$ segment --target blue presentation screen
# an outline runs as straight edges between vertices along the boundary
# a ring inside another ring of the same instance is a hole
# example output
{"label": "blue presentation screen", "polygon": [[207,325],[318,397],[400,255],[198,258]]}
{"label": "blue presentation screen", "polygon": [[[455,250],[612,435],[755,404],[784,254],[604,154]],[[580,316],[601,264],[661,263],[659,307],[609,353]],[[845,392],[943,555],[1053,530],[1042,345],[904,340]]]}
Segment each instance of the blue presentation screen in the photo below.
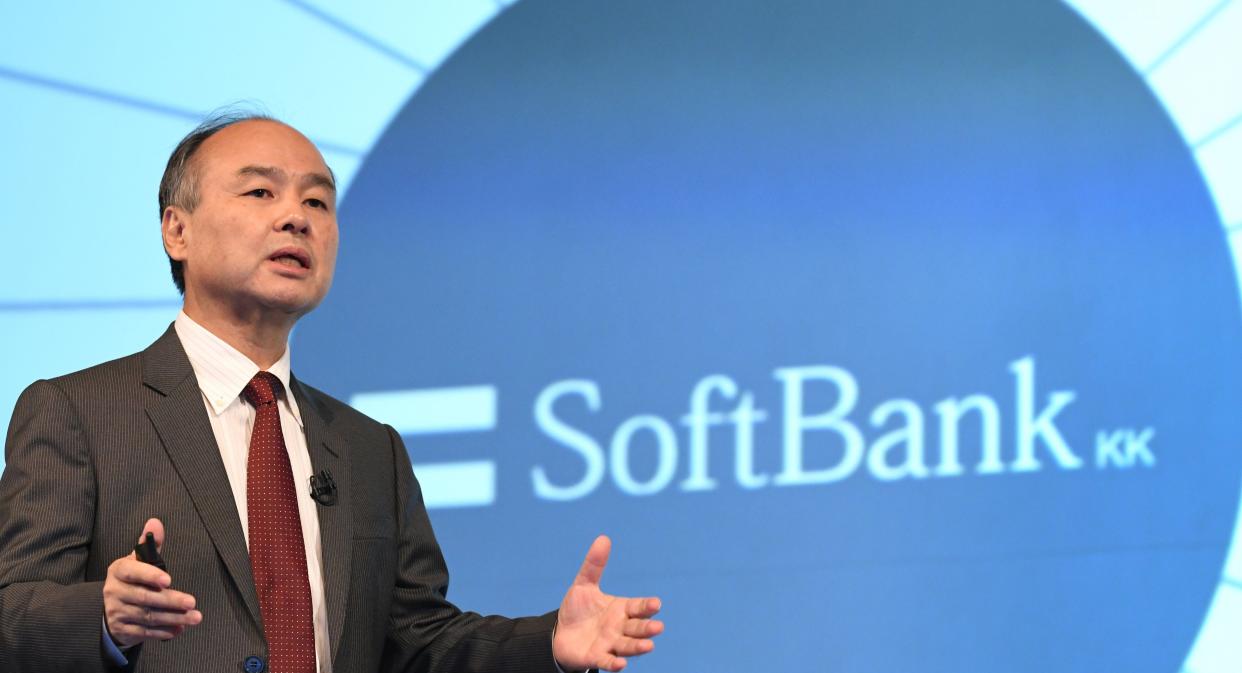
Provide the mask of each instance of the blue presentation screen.
{"label": "blue presentation screen", "polygon": [[[1231,553],[1242,485],[1242,322],[1224,191],[1205,177],[1200,144],[1230,133],[1236,120],[1196,140],[1171,109],[1172,93],[1074,7],[1052,2],[587,2],[524,0],[497,12],[400,103],[346,177],[337,278],[327,301],[294,332],[293,367],[300,378],[397,428],[407,445],[454,578],[450,597],[467,609],[520,615],[554,608],[593,536],[607,532],[616,546],[605,590],[664,598],[669,631],[634,671],[1144,671],[1208,673],[1236,664],[1242,616],[1242,554]],[[1193,30],[1240,10],[1213,8]]]}

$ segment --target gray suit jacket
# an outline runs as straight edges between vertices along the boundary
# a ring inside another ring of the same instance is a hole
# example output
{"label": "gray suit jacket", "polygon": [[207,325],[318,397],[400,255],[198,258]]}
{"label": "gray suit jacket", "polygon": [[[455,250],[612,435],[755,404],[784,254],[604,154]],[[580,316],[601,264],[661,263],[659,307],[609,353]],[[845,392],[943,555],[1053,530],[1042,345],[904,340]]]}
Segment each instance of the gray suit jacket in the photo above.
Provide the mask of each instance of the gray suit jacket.
{"label": "gray suit jacket", "polygon": [[[146,643],[130,662],[139,671],[240,671],[248,656],[267,657],[258,603],[239,517],[195,376],[172,327],[144,352],[30,386],[17,402],[6,443],[6,467],[0,482],[0,672],[107,671],[101,650],[102,583],[111,562],[130,553],[147,517],[162,519],[167,537],[163,551],[175,588],[196,596],[204,621],[171,641]],[[555,612],[536,618],[506,619],[461,612],[445,599],[449,578],[400,437],[389,427],[294,379],[291,386],[302,414],[314,471],[329,470],[338,486],[338,504],[319,508],[326,599],[334,673],[386,671],[503,671],[549,673],[556,670],[550,651]]]}

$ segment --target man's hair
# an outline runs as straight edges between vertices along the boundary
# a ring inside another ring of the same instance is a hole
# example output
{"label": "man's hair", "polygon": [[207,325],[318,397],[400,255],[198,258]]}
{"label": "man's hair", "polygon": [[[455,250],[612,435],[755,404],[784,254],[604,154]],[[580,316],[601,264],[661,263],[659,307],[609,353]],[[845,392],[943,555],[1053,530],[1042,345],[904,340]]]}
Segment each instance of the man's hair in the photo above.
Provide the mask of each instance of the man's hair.
{"label": "man's hair", "polygon": [[[265,113],[260,112],[231,110],[212,114],[181,140],[171,154],[159,186],[158,197],[161,222],[167,207],[177,206],[191,213],[197,206],[199,201],[199,171],[193,159],[198,150],[207,139],[225,128],[244,121],[257,120],[280,121]],[[183,263],[170,257],[171,274],[178,291],[184,295],[185,291],[184,268]]]}

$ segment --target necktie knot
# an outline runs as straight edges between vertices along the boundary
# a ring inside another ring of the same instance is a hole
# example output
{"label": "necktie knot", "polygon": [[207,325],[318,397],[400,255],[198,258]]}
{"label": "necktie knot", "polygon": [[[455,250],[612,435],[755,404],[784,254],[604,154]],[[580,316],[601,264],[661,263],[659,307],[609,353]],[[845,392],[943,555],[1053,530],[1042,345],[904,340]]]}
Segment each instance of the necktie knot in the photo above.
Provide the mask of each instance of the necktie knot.
{"label": "necktie knot", "polygon": [[260,371],[249,381],[243,390],[242,394],[250,404],[256,408],[273,403],[277,392],[283,389],[281,382],[275,375],[265,371]]}

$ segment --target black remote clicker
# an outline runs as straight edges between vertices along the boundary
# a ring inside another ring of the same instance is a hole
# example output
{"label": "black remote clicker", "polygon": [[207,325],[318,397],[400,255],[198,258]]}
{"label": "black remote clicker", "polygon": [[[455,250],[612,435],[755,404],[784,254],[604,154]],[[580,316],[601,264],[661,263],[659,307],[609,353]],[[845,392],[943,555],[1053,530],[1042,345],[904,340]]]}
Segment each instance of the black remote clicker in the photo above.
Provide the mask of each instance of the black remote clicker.
{"label": "black remote clicker", "polygon": [[153,533],[149,532],[145,534],[145,539],[135,546],[134,552],[138,560],[156,567],[166,572],[168,571],[165,563],[158,550]]}

